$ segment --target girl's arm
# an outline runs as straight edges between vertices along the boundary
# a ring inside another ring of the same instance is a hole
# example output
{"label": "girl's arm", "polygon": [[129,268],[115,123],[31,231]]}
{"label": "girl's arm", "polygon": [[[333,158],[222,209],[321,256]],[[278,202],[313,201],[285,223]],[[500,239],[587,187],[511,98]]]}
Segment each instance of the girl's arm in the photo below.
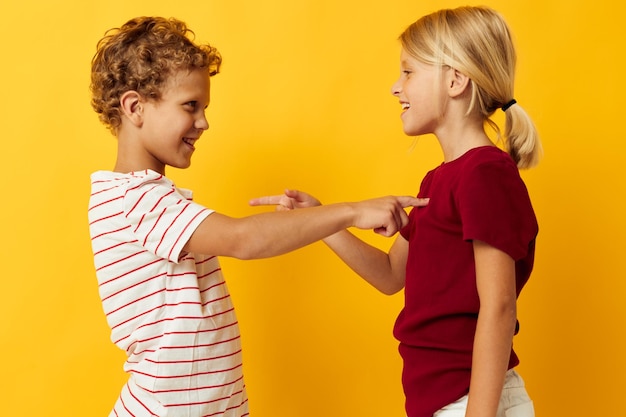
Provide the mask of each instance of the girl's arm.
{"label": "girl's arm", "polygon": [[201,222],[184,247],[184,251],[219,256],[228,256],[244,259],[254,259],[275,256],[297,249],[319,240],[348,227],[356,227],[364,229],[373,229],[377,232],[386,236],[391,236],[407,223],[408,219],[404,207],[417,204],[418,200],[412,197],[393,197],[391,196],[354,203],[343,203],[282,212],[264,213],[242,218],[234,218],[218,213],[212,213]]}
{"label": "girl's arm", "polygon": [[398,236],[390,249],[389,254],[362,241],[347,230],[343,230],[328,237],[323,240],[344,263],[365,280],[381,292],[388,295],[394,294],[404,288],[406,265],[408,253],[408,243],[402,236]]}
{"label": "girl's arm", "polygon": [[[346,230],[341,230],[323,240],[351,269],[380,291],[386,294],[393,294],[399,291],[404,287],[405,279],[405,270],[408,251],[408,242],[400,235],[387,253],[364,242]],[[251,201],[250,205],[277,205],[277,210],[290,210],[298,208],[318,206],[322,203],[313,197],[303,192],[292,190],[286,190],[284,195],[257,198]],[[415,199],[413,206],[421,206],[427,204],[427,200]]]}
{"label": "girl's arm", "polygon": [[515,262],[509,255],[481,241],[474,240],[473,244],[475,257],[477,287],[480,300],[480,307],[473,349],[472,370],[468,403],[466,417],[495,417],[499,402],[509,361],[516,322],[516,299]]}

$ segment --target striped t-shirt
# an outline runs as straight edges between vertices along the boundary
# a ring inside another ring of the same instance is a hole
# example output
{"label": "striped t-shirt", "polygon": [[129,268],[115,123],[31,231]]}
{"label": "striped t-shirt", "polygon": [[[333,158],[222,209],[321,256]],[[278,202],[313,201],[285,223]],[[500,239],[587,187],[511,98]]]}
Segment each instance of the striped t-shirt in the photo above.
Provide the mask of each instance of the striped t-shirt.
{"label": "striped t-shirt", "polygon": [[191,192],[177,188],[168,178],[148,170],[128,174],[100,171],[91,175],[92,190],[89,205],[89,224],[100,295],[113,342],[128,354],[124,368],[130,375],[110,416],[218,416],[239,417],[248,415],[247,397],[243,377],[239,326],[217,257],[184,253],[182,249],[195,229],[212,211],[191,201]]}

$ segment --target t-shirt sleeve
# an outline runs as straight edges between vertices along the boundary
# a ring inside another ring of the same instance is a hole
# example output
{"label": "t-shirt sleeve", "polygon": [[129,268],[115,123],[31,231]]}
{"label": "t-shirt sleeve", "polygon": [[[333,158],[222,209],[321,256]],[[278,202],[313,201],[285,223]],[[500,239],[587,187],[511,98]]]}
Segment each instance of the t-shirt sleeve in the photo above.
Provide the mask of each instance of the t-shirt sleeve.
{"label": "t-shirt sleeve", "polygon": [[530,243],[535,239],[538,229],[535,215],[526,188],[515,165],[504,160],[484,162],[467,171],[462,179],[457,196],[457,205],[463,226],[463,239],[468,240],[480,240],[501,250],[509,255],[515,260],[525,257],[528,252]]}
{"label": "t-shirt sleeve", "polygon": [[164,176],[159,179],[147,180],[128,188],[124,198],[124,214],[130,225],[130,230],[145,249],[160,257],[177,263],[179,259],[184,246],[198,226],[212,211],[194,202],[180,193]]}

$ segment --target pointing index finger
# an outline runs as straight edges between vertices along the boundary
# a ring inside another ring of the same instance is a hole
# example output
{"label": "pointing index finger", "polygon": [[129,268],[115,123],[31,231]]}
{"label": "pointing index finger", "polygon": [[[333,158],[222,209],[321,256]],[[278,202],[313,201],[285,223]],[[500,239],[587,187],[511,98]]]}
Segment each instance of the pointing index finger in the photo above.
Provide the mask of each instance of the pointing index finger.
{"label": "pointing index finger", "polygon": [[399,202],[402,206],[403,208],[412,207],[422,207],[428,205],[429,201],[429,198],[419,198],[408,196],[401,196],[397,197]]}
{"label": "pointing index finger", "polygon": [[280,200],[282,196],[261,196],[263,197],[254,198],[249,201],[249,205],[253,206],[266,205],[276,205],[280,203]]}

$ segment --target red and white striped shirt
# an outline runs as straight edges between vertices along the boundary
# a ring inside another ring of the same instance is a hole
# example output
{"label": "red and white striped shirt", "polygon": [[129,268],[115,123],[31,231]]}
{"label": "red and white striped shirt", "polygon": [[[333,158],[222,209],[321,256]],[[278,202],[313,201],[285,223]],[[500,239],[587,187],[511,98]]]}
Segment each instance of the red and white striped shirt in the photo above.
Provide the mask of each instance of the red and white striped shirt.
{"label": "red and white striped shirt", "polygon": [[124,368],[130,376],[110,416],[208,416],[239,417],[248,415],[247,397],[243,377],[239,326],[217,257],[183,253],[182,249],[195,229],[212,211],[191,201],[191,192],[177,188],[169,179],[155,172],[148,170],[128,174],[100,171],[91,175],[92,189],[89,206],[89,224],[100,296],[114,343],[126,352],[128,357]]}

